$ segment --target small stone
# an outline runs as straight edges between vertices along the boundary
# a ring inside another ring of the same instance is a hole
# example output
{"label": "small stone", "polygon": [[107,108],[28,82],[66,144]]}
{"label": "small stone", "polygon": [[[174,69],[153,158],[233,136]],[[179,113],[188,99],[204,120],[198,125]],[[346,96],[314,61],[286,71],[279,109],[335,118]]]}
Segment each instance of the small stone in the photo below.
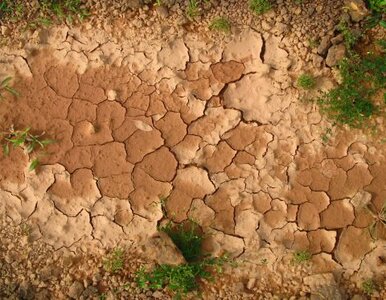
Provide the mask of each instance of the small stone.
{"label": "small stone", "polygon": [[1,33],[3,36],[7,35],[10,31],[10,29],[6,26],[1,26]]}
{"label": "small stone", "polygon": [[339,62],[339,61],[343,59],[346,53],[346,48],[344,44],[339,44],[337,45],[333,45],[328,51],[327,57],[326,58],[326,62],[327,66],[331,67],[336,66]]}
{"label": "small stone", "polygon": [[324,56],[325,55],[326,55],[328,50],[331,45],[330,37],[328,36],[324,36],[326,37],[323,37],[317,49],[317,53]]}
{"label": "small stone", "polygon": [[108,100],[112,101],[116,99],[117,95],[116,91],[112,90],[108,90],[107,92],[107,96]]}
{"label": "small stone", "polygon": [[252,290],[255,285],[256,281],[256,279],[254,278],[250,278],[248,281],[247,286],[246,284],[247,289]]}
{"label": "small stone", "polygon": [[71,286],[67,294],[70,298],[75,299],[79,299],[82,294],[84,290],[83,284],[78,281],[75,281]]}
{"label": "small stone", "polygon": [[156,11],[159,16],[164,19],[168,17],[169,16],[169,12],[167,8],[167,7],[161,5],[156,7]]}
{"label": "small stone", "polygon": [[344,38],[342,34],[340,34],[331,39],[331,43],[334,45],[336,45],[342,42],[343,42]]}
{"label": "small stone", "polygon": [[353,22],[358,22],[364,19],[369,13],[369,12],[364,1],[362,0],[346,0],[345,3],[345,7],[349,8],[348,9],[348,12]]}
{"label": "small stone", "polygon": [[154,297],[156,299],[162,299],[164,295],[159,291],[155,291],[152,295],[152,297]]}

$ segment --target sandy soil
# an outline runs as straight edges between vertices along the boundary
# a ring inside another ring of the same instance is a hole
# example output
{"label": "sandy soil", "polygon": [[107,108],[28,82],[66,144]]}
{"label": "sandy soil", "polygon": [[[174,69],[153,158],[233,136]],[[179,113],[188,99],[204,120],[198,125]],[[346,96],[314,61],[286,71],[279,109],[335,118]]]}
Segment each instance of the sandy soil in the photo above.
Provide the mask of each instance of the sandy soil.
{"label": "sandy soil", "polygon": [[[178,222],[193,218],[209,236],[204,246],[211,255],[220,255],[226,251],[243,264],[240,268],[227,270],[233,277],[225,276],[206,290],[206,299],[255,299],[259,295],[271,300],[273,295],[302,296],[318,293],[326,294],[322,287],[340,286],[350,295],[358,291],[363,280],[373,278],[382,286],[385,279],[385,229],[378,226],[378,239],[372,239],[368,229],[375,220],[364,207],[369,203],[379,212],[386,198],[386,170],[385,145],[359,131],[336,128],[327,142],[321,138],[330,124],[323,118],[315,105],[304,103],[299,99],[312,96],[298,90],[294,83],[300,71],[311,70],[318,78],[318,88],[324,90],[335,84],[330,69],[324,66],[306,65],[292,48],[283,44],[283,32],[277,32],[278,26],[263,30],[240,25],[232,34],[214,40],[194,32],[170,34],[167,38],[134,40],[112,38],[109,31],[88,26],[70,28],[64,25],[35,32],[21,49],[1,48],[0,76],[14,75],[13,86],[21,95],[17,98],[9,96],[0,103],[0,129],[5,130],[12,126],[20,129],[30,126],[35,133],[45,132],[46,136],[58,141],[39,155],[42,165],[34,172],[27,171],[32,158],[19,149],[12,149],[10,156],[0,155],[0,211],[7,223],[28,226],[28,240],[23,242],[42,245],[48,255],[63,263],[63,257],[83,257],[92,255],[97,262],[106,249],[142,245],[148,261],[161,259],[153,240],[157,233],[157,224],[166,218]],[[314,256],[305,266],[293,266],[290,261],[295,250],[309,250]],[[71,278],[60,288],[50,291],[59,298],[74,297],[69,294],[75,278]],[[134,298],[142,292],[132,289],[130,297]],[[99,278],[90,280],[87,285],[97,285]],[[384,289],[374,297],[386,297]],[[163,207],[159,197],[168,198]],[[0,281],[0,286],[7,286],[7,281]],[[14,250],[3,250],[8,256]],[[142,294],[151,299],[153,294]]]}

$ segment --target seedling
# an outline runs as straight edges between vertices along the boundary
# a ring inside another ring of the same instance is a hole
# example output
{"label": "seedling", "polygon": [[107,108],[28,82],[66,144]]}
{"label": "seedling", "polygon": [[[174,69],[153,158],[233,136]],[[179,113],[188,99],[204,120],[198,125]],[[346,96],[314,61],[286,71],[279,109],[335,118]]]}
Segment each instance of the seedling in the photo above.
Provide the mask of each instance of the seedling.
{"label": "seedling", "polygon": [[340,32],[342,33],[347,51],[348,51],[350,55],[352,53],[352,49],[361,36],[357,34],[349,27],[349,26],[346,21],[342,19],[338,25],[337,27]]}
{"label": "seedling", "polygon": [[189,0],[186,11],[186,14],[188,18],[193,19],[197,16],[199,15],[199,5],[197,0]]}
{"label": "seedling", "polygon": [[181,252],[187,262],[193,262],[199,260],[201,257],[201,248],[203,240],[203,236],[198,233],[198,227],[197,223],[191,221],[185,225],[183,224],[174,225],[170,222],[165,226],[159,229],[167,234],[168,234],[174,243]]}
{"label": "seedling", "polygon": [[368,295],[372,295],[376,290],[376,285],[374,281],[370,278],[362,282],[362,288],[363,292],[367,294]]}
{"label": "seedling", "polygon": [[271,4],[269,0],[250,0],[249,3],[250,9],[255,13],[259,15],[263,14],[271,9]]}
{"label": "seedling", "polygon": [[197,291],[199,288],[199,279],[213,280],[213,271],[221,272],[224,264],[230,260],[227,255],[217,258],[204,257],[201,251],[203,239],[202,235],[198,234],[198,225],[191,221],[187,224],[174,225],[170,222],[165,226],[158,229],[168,234],[182,254],[188,263],[175,266],[164,264],[159,265],[149,272],[142,267],[137,273],[137,283],[140,288],[156,290],[165,288],[166,287],[175,294],[175,299],[179,299],[188,292]]}
{"label": "seedling", "polygon": [[298,87],[302,88],[303,89],[308,90],[312,89],[316,86],[316,82],[315,78],[312,75],[305,73],[303,74],[302,74],[298,77],[297,82]]}
{"label": "seedling", "polygon": [[48,18],[43,17],[39,17],[27,25],[27,28],[35,29],[41,26],[45,27],[49,27],[52,23],[52,21]]}
{"label": "seedling", "polygon": [[26,223],[21,223],[20,226],[21,231],[22,235],[27,236],[29,236],[31,232],[31,228],[30,225],[29,225]]}
{"label": "seedling", "polygon": [[0,84],[0,100],[3,100],[4,98],[4,92],[7,92],[15,96],[19,96],[19,94],[15,89],[10,86],[10,83],[12,79],[13,78],[9,76],[2,80],[2,81]]}
{"label": "seedling", "polygon": [[199,280],[205,279],[208,280],[213,280],[213,271],[222,272],[222,266],[230,260],[225,256],[218,258],[208,258],[198,262],[174,266],[163,264],[155,267],[155,269],[151,271],[147,271],[142,267],[137,273],[137,283],[140,288],[145,289],[158,290],[166,287],[170,290],[175,293],[175,299],[181,299],[182,296],[188,293],[199,289]]}
{"label": "seedling", "polygon": [[329,141],[331,137],[332,131],[332,129],[330,128],[326,128],[325,132],[321,135],[321,137],[323,144],[327,144]]}
{"label": "seedling", "polygon": [[318,47],[319,43],[318,40],[310,38],[309,40],[308,38],[308,44],[310,48],[314,48]]}
{"label": "seedling", "polygon": [[209,28],[212,30],[221,31],[227,33],[229,33],[231,29],[231,25],[228,19],[224,17],[219,17],[215,19],[214,19],[210,25]]}
{"label": "seedling", "polygon": [[339,65],[339,69],[341,77],[341,83],[335,88],[321,95],[317,100],[323,112],[332,120],[341,125],[346,124],[352,127],[358,128],[363,127],[364,123],[368,127],[370,127],[373,115],[381,113],[384,109],[386,102],[375,102],[373,97],[386,88],[386,55],[375,55],[370,53],[363,57],[363,58],[356,54],[342,60]]}
{"label": "seedling", "polygon": [[[51,139],[42,139],[45,133],[38,135],[34,135],[30,133],[31,128],[29,126],[23,130],[14,130],[12,126],[8,132],[0,133],[0,140],[3,140],[2,145],[3,154],[7,157],[10,153],[11,145],[13,148],[20,147],[28,154],[30,154],[38,148],[43,149],[48,145],[56,142]],[[34,171],[39,164],[39,160],[36,156],[31,162],[29,168],[30,171]]]}
{"label": "seedling", "polygon": [[163,5],[162,0],[155,0],[155,1],[154,5],[157,6],[162,6]]}
{"label": "seedling", "polygon": [[104,260],[103,263],[104,269],[108,272],[112,273],[116,273],[121,270],[122,270],[124,263],[124,253],[122,249],[118,248],[116,248],[110,255],[108,258],[109,259]]}
{"label": "seedling", "polygon": [[292,262],[296,264],[300,264],[310,260],[312,258],[312,254],[307,250],[300,250],[302,251],[297,251],[293,253],[293,257]]}
{"label": "seedling", "polygon": [[13,12],[12,3],[12,1],[10,0],[3,0],[0,4],[0,12],[1,14],[5,13],[4,14]]}
{"label": "seedling", "polygon": [[65,20],[69,23],[72,23],[74,16],[77,16],[81,21],[89,15],[86,9],[82,8],[82,0],[69,0],[59,1],[45,0],[41,0],[40,3],[42,10],[42,12],[48,14],[52,13],[60,20]]}

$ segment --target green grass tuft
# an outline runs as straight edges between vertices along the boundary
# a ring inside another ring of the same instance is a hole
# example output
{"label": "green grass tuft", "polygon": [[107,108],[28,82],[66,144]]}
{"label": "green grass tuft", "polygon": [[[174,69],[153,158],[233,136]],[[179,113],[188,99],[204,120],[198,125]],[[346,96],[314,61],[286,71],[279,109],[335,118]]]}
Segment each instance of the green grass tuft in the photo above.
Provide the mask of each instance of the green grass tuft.
{"label": "green grass tuft", "polygon": [[229,33],[231,29],[231,25],[228,19],[224,17],[219,17],[215,19],[214,19],[210,25],[209,28],[212,30],[221,31],[227,33]]}
{"label": "green grass tuft", "polygon": [[169,235],[172,240],[177,247],[181,252],[187,262],[194,262],[198,260],[202,257],[202,250],[203,236],[198,234],[198,226],[195,222],[191,221],[186,224],[180,224],[173,226],[174,225],[170,222],[165,226],[159,229]]}
{"label": "green grass tuft", "polygon": [[293,263],[298,264],[300,264],[310,260],[312,258],[312,254],[307,250],[300,250],[302,251],[297,251],[293,253],[293,260],[292,258]]}
{"label": "green grass tuft", "polygon": [[[14,22],[26,18],[28,22],[27,27],[33,29],[42,26],[48,26],[56,22],[63,22],[72,23],[76,19],[81,21],[89,15],[88,11],[84,6],[84,0],[38,0],[38,5],[32,12],[28,10],[29,8],[24,1],[19,0],[19,1],[4,0],[0,2],[0,18],[1,20]],[[34,17],[30,18],[32,14]]]}
{"label": "green grass tuft", "polygon": [[222,267],[225,263],[229,262],[229,258],[225,255],[219,258],[205,257],[202,253],[203,236],[198,231],[198,225],[192,221],[185,224],[174,225],[170,222],[165,226],[158,229],[168,234],[184,257],[187,263],[180,265],[172,265],[162,264],[157,266],[152,270],[148,271],[142,268],[137,272],[137,283],[140,288],[155,290],[167,288],[174,293],[176,299],[181,299],[182,296],[190,292],[199,290],[200,284],[200,280],[205,279],[212,280],[214,271],[222,272]]}
{"label": "green grass tuft", "polygon": [[5,96],[4,95],[5,91],[6,92],[15,96],[19,96],[19,94],[15,89],[10,86],[10,82],[11,82],[12,78],[11,76],[7,76],[7,77],[3,79],[0,83],[0,100],[3,100]]}
{"label": "green grass tuft", "polygon": [[[26,153],[30,154],[38,148],[44,149],[48,145],[55,143],[56,141],[49,139],[42,139],[42,137],[45,133],[38,135],[34,135],[30,133],[31,128],[28,127],[23,130],[15,130],[12,128],[7,132],[0,132],[0,144],[2,147],[3,155],[7,156],[10,154],[11,146],[14,148],[19,147],[23,148]],[[40,162],[38,156],[32,159],[28,170],[32,171],[36,169]]]}
{"label": "green grass tuft", "polygon": [[316,85],[316,81],[314,77],[312,75],[304,73],[305,74],[302,74],[298,77],[297,82],[298,87],[307,90],[313,89]]}
{"label": "green grass tuft", "polygon": [[199,15],[199,4],[197,0],[189,0],[188,3],[186,10],[186,14],[188,18],[193,19]]}
{"label": "green grass tuft", "polygon": [[376,290],[376,286],[375,282],[371,279],[368,279],[362,282],[362,288],[363,292],[367,294],[368,295],[372,295]]}
{"label": "green grass tuft", "polygon": [[250,8],[254,13],[259,14],[257,15],[263,14],[268,11],[272,8],[272,6],[269,0],[250,0],[249,3]]}
{"label": "green grass tuft", "polygon": [[344,39],[344,41],[346,48],[349,53],[352,53],[353,49],[353,48],[357,42],[360,38],[361,37],[361,33],[353,31],[349,26],[349,25],[346,21],[342,19],[338,25],[337,28],[342,34]]}
{"label": "green grass tuft", "polygon": [[122,249],[118,248],[116,248],[109,256],[107,259],[103,261],[103,266],[106,271],[112,273],[116,273],[121,270],[123,269],[124,263],[124,253]]}
{"label": "green grass tuft", "polygon": [[378,93],[385,89],[386,85],[386,57],[384,54],[380,55],[369,54],[362,58],[356,54],[342,60],[339,66],[340,75],[342,79],[340,84],[335,88],[321,95],[317,101],[320,106],[322,111],[326,113],[328,117],[338,124],[342,125],[346,124],[352,127],[359,128],[375,114],[379,113],[385,108],[386,101],[375,103],[374,98]]}

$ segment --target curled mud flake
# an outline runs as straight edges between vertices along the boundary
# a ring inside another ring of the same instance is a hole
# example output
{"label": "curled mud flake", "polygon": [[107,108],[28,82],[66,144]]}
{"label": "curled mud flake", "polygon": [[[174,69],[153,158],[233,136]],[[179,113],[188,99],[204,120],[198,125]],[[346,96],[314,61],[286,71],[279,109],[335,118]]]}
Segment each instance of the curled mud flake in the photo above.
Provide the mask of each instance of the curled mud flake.
{"label": "curled mud flake", "polygon": [[126,151],[127,155],[127,160],[132,163],[137,163],[143,160],[145,156],[153,152],[164,144],[164,141],[159,131],[155,129],[150,130],[152,131],[147,131],[139,130],[135,131],[125,142]]}
{"label": "curled mud flake", "polygon": [[[348,198],[343,200],[337,200],[330,203],[326,210],[321,213],[321,224],[323,228],[330,229],[334,229],[343,228],[353,223],[355,217],[354,213],[354,209],[350,202]],[[336,218],[337,215],[339,215],[339,219]]]}
{"label": "curled mud flake", "polygon": [[93,152],[94,166],[93,170],[95,175],[100,178],[107,177],[113,175],[119,175],[125,173],[129,173],[133,170],[133,165],[126,161],[126,153],[125,149],[124,144],[115,142],[109,143],[99,146],[93,146]]}
{"label": "curled mud flake", "polygon": [[320,220],[319,213],[317,209],[313,204],[309,203],[304,203],[299,206],[299,208],[297,222],[300,229],[309,231],[318,229],[320,226]]}
{"label": "curled mud flake", "polygon": [[101,190],[101,194],[109,197],[113,197],[123,199],[127,199],[132,191],[134,190],[133,184],[131,178],[131,173],[124,173],[126,174],[114,175],[99,179],[98,183]]}
{"label": "curled mud flake", "polygon": [[87,121],[91,123],[95,122],[97,117],[97,106],[87,101],[78,99],[74,99],[71,104],[70,108],[69,109],[68,118],[72,125],[74,125],[79,122],[83,121]]}
{"label": "curled mud flake", "polygon": [[336,231],[328,231],[324,229],[319,229],[315,231],[311,231],[307,233],[308,240],[310,241],[310,249],[311,253],[318,253],[323,252],[330,253],[334,250],[336,241],[337,234]]}
{"label": "curled mud flake", "polygon": [[52,67],[45,73],[45,77],[48,84],[57,94],[63,97],[68,98],[72,98],[79,89],[78,77],[72,68],[67,68],[58,66],[56,67]]}
{"label": "curled mud flake", "polygon": [[369,252],[372,248],[371,243],[371,238],[368,229],[362,229],[351,226],[346,227],[348,228],[343,229],[338,242],[337,247],[335,251],[335,255],[336,259],[348,269],[357,269],[364,255]]}
{"label": "curled mud flake", "polygon": [[91,208],[101,195],[96,183],[96,182],[90,169],[78,169],[71,175],[65,173],[61,174],[55,175],[55,183],[50,188],[48,192],[52,201],[59,210],[69,216],[75,216],[83,209],[90,210]]}
{"label": "curled mud flake", "polygon": [[158,60],[162,66],[167,66],[172,69],[177,70],[184,70],[189,59],[188,49],[182,39],[177,39],[171,42],[158,53]]}
{"label": "curled mud flake", "polygon": [[107,99],[104,89],[100,87],[91,85],[83,82],[81,82],[78,90],[74,96],[76,98],[82,99],[83,100],[88,101],[94,104],[98,104],[102,102]]}
{"label": "curled mud flake", "polygon": [[174,146],[183,140],[187,133],[187,127],[181,118],[179,113],[169,112],[165,114],[165,116],[156,122],[155,121],[155,126],[162,132],[162,136],[165,140],[165,144],[169,147],[173,147]]}
{"label": "curled mud flake", "polygon": [[143,160],[137,165],[142,169],[149,175],[156,180],[166,182],[170,182],[175,177],[177,166],[177,162],[174,156],[167,147],[162,147],[157,150],[145,156]]}
{"label": "curled mud flake", "polygon": [[245,68],[243,64],[236,61],[230,61],[226,62],[222,62],[211,65],[211,69],[215,78],[220,82],[224,83],[228,83],[233,82],[239,80],[244,72]]}

